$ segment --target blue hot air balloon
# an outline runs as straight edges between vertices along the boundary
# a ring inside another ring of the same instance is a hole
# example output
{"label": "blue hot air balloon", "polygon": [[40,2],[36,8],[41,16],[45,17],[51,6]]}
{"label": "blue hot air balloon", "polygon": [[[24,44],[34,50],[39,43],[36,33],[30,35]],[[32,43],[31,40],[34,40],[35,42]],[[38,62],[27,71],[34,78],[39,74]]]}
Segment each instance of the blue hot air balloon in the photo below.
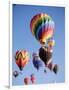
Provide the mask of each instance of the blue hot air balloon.
{"label": "blue hot air balloon", "polygon": [[33,55],[33,64],[36,69],[39,70],[40,67],[42,67],[42,63],[43,63],[39,57],[37,53],[33,53],[32,57]]}

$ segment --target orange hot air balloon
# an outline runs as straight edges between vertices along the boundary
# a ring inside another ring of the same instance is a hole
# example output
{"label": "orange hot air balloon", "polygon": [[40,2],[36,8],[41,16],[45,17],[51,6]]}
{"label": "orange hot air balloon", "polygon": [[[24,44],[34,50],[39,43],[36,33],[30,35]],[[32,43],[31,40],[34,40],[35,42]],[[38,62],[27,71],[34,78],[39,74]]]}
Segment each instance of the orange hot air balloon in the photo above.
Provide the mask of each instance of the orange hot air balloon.
{"label": "orange hot air balloon", "polygon": [[29,53],[25,50],[18,50],[15,55],[15,61],[20,70],[22,70],[29,61]]}

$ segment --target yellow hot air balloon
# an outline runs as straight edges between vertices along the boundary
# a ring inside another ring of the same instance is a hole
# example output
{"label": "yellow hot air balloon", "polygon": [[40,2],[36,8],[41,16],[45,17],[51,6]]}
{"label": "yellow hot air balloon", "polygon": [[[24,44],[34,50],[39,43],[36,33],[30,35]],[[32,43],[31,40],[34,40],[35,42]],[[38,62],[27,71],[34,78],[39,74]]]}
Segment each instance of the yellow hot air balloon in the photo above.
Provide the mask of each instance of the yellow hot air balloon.
{"label": "yellow hot air balloon", "polygon": [[55,44],[55,40],[49,40],[48,42],[48,46],[49,46],[53,47]]}

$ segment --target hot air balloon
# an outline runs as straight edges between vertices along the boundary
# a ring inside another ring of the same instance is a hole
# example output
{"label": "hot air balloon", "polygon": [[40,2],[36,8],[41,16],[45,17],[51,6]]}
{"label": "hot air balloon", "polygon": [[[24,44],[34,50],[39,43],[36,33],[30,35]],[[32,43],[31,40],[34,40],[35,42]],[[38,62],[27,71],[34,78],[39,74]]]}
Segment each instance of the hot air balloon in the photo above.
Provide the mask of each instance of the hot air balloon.
{"label": "hot air balloon", "polygon": [[46,69],[44,69],[44,73],[47,73]]}
{"label": "hot air balloon", "polygon": [[54,64],[53,70],[56,75],[58,71],[58,67],[59,68],[57,64]]}
{"label": "hot air balloon", "polygon": [[39,50],[39,56],[41,59],[45,64],[45,66],[52,57],[52,52],[50,52],[48,51],[48,47],[44,46],[42,46]]}
{"label": "hot air balloon", "polygon": [[30,28],[32,33],[35,37],[40,43],[42,45],[46,44],[47,39],[51,38],[53,36],[54,30],[54,22],[52,18],[52,17],[49,16],[49,15],[42,13],[35,15],[31,20],[30,24]]}
{"label": "hot air balloon", "polygon": [[31,76],[31,80],[32,84],[34,84],[36,80],[35,75],[33,73]]}
{"label": "hot air balloon", "polygon": [[18,50],[15,55],[15,61],[20,70],[22,70],[29,61],[29,53],[25,50]]}
{"label": "hot air balloon", "polygon": [[19,75],[18,71],[14,71],[13,74],[14,77],[17,77]]}
{"label": "hot air balloon", "polygon": [[30,80],[29,77],[25,77],[24,80],[25,85],[28,85]]}
{"label": "hot air balloon", "polygon": [[39,70],[40,67],[42,67],[42,62],[39,57],[38,54],[34,53],[33,53],[32,57],[33,55],[33,64],[36,69]]}
{"label": "hot air balloon", "polygon": [[55,43],[55,40],[53,39],[49,39],[47,43],[49,48],[50,46],[51,48],[54,47]]}
{"label": "hot air balloon", "polygon": [[58,65],[57,64],[53,64],[51,61],[47,66],[48,68],[56,74],[57,74],[58,70]]}
{"label": "hot air balloon", "polygon": [[51,48],[44,46],[42,46],[39,50],[39,56],[43,62],[44,62],[46,67],[48,67],[52,72],[53,70],[56,75],[58,70],[58,65],[57,64],[53,64],[52,57],[53,50],[52,52]]}

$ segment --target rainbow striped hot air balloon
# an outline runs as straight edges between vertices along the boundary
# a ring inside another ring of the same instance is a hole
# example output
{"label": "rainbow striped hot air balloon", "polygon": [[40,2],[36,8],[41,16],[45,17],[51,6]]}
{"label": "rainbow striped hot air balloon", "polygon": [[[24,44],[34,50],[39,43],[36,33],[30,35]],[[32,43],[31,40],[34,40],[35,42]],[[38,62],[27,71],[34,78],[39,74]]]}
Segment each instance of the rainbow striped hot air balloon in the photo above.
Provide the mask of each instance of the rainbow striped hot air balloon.
{"label": "rainbow striped hot air balloon", "polygon": [[48,39],[52,37],[54,32],[54,22],[50,16],[46,14],[42,13],[35,15],[32,19],[30,23],[31,33],[32,31],[32,33],[35,37],[40,43],[41,44],[45,44],[47,40]]}

